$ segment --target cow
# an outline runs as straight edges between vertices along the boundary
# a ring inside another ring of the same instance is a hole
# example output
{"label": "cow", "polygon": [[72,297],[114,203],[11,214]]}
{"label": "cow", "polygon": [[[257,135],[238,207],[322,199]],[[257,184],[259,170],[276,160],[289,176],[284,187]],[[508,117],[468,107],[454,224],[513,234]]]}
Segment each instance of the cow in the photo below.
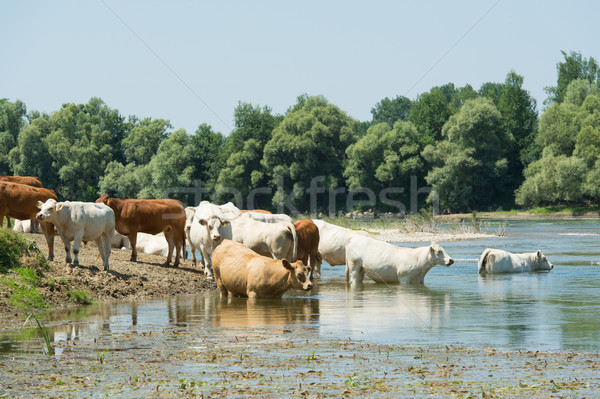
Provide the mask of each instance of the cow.
{"label": "cow", "polygon": [[15,219],[14,224],[13,231],[14,231],[18,233],[32,233],[33,231],[31,220],[23,220]]}
{"label": "cow", "polygon": [[[22,184],[34,187],[43,187],[41,181],[38,177],[30,176],[0,176],[0,181],[10,182],[20,184]],[[36,232],[38,231],[35,219],[32,219],[31,228],[31,232]],[[6,217],[7,223],[7,228],[11,228],[11,222],[9,218],[10,217]],[[0,225],[2,224],[3,218],[0,221]]]}
{"label": "cow", "polygon": [[346,248],[346,282],[349,274],[350,285],[361,283],[365,274],[374,281],[380,283],[400,283],[423,284],[424,278],[428,271],[436,265],[450,266],[454,263],[453,259],[447,254],[441,246],[434,242],[429,246],[414,248],[408,248],[398,247],[382,241],[360,235],[354,235],[349,238]]}
{"label": "cow", "polygon": [[154,235],[163,232],[168,244],[168,252],[167,259],[163,266],[169,266],[174,249],[175,255],[174,268],[179,265],[182,246],[185,246],[185,215],[184,208],[180,201],[172,199],[125,199],[113,198],[103,195],[95,202],[101,202],[112,208],[115,214],[116,232],[128,236],[132,252],[131,261],[135,262],[137,258],[136,240],[138,231]]}
{"label": "cow", "polygon": [[[197,261],[195,253],[197,248],[195,246],[192,242],[190,236],[191,227],[194,217],[196,211],[196,207],[187,206],[184,210],[186,214],[185,234],[191,250],[192,254],[192,261],[194,266],[196,266]],[[204,266],[204,262],[202,259],[202,263]]]}
{"label": "cow", "polygon": [[540,250],[530,253],[512,253],[498,249],[486,248],[478,259],[478,274],[515,273],[541,271],[549,271],[553,269],[554,265],[550,263]]}
{"label": "cow", "polygon": [[294,225],[297,237],[297,259],[303,261],[303,263],[310,266],[311,270],[311,281],[315,277],[320,277],[320,255],[318,254],[319,240],[320,242],[319,230],[313,221],[309,219],[303,219],[295,221]]}
{"label": "cow", "polygon": [[111,242],[111,246],[112,248],[121,249],[125,249],[129,250],[130,248],[129,238],[115,231],[115,233]]}
{"label": "cow", "polygon": [[292,223],[265,223],[254,220],[247,213],[243,213],[231,219],[232,240],[245,245],[261,255],[270,256],[274,259],[287,259],[292,262],[296,261],[297,255],[297,240],[296,231]]}
{"label": "cow", "polygon": [[190,247],[198,249],[201,254],[205,275],[209,278],[213,278],[212,261],[212,255],[214,250],[225,238],[232,239],[232,229],[228,218],[221,207],[206,201],[202,201],[197,207],[190,223],[189,235]]}
{"label": "cow", "polygon": [[[109,271],[109,260],[112,239],[115,232],[115,214],[111,208],[101,203],[77,202],[58,202],[54,199],[49,199],[44,202],[38,201],[36,205],[40,210],[35,217],[40,221],[52,223],[55,227],[65,246],[66,258],[66,263],[75,266],[79,265],[78,256],[81,242],[95,241],[104,265],[104,271]],[[73,241],[73,251],[74,259],[71,258],[71,241]]]}
{"label": "cow", "polygon": [[275,260],[258,254],[241,244],[225,239],[213,252],[213,267],[216,281],[222,297],[227,297],[228,295],[252,298],[281,298],[285,292],[291,289],[310,291],[313,286],[309,277],[310,267],[306,266],[300,261],[292,263],[285,259],[281,260]]}
{"label": "cow", "polygon": [[246,210],[244,209],[240,211],[244,213],[247,212],[251,212],[267,214],[271,214],[273,213],[267,210],[259,209]]}
{"label": "cow", "polygon": [[[313,219],[313,221],[318,228],[320,238],[318,251],[320,258],[324,260],[332,266],[341,265],[346,265],[346,247],[348,239],[354,235],[360,235],[369,237],[373,237],[371,235],[363,231],[355,231],[332,224],[319,219]],[[320,259],[318,268],[320,271],[320,264],[321,260]]]}
{"label": "cow", "polygon": [[285,214],[276,214],[266,213],[254,211],[247,211],[243,214],[249,215],[253,219],[260,222],[267,223],[272,223],[285,222],[293,224],[293,221],[291,217]]}
{"label": "cow", "polygon": [[[5,216],[23,220],[34,219],[39,210],[36,206],[38,201],[45,201],[49,199],[58,200],[56,193],[52,190],[4,181],[0,181],[0,222]],[[45,237],[48,247],[48,260],[53,260],[54,256],[54,226],[49,223],[40,223],[40,228]]]}

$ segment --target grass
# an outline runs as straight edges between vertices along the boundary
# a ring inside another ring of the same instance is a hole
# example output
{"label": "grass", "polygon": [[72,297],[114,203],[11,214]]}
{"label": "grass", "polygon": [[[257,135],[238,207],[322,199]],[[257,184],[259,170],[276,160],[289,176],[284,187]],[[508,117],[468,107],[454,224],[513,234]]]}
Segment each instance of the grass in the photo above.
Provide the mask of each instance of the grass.
{"label": "grass", "polygon": [[82,305],[87,305],[92,304],[95,302],[90,297],[87,292],[86,292],[82,290],[69,290],[67,293],[69,297],[69,299],[77,304]]}
{"label": "grass", "polygon": [[45,352],[48,356],[52,356],[55,354],[54,349],[51,342],[48,331],[44,324],[41,321],[33,312],[29,311],[29,314],[27,318],[24,323],[24,326],[31,317],[36,321],[38,327],[37,328],[38,332],[42,335],[46,348],[46,352]]}

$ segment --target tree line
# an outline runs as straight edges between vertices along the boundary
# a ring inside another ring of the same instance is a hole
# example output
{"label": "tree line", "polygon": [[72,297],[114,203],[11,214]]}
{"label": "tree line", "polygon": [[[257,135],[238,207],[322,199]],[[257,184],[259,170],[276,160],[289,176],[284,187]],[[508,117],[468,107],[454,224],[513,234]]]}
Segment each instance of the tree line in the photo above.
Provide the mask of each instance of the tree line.
{"label": "tree line", "polygon": [[[64,199],[92,201],[102,194],[125,198],[160,198],[168,193],[192,206],[197,198],[190,194],[199,188],[206,199],[221,201],[253,199],[253,206],[272,210],[283,204],[300,212],[342,210],[350,197],[360,200],[371,199],[369,193],[386,193],[372,202],[355,200],[352,204],[384,211],[397,211],[401,204],[410,204],[412,188],[428,186],[434,189],[429,195],[429,201],[439,201],[440,211],[449,212],[561,204],[596,205],[600,198],[600,72],[595,58],[585,58],[578,52],[563,53],[563,60],[557,64],[557,85],[545,88],[549,96],[539,117],[536,102],[523,87],[523,77],[511,70],[503,82],[486,82],[477,91],[469,85],[458,87],[451,83],[435,87],[411,100],[403,96],[382,99],[371,108],[371,121],[358,121],[322,96],[300,95],[283,115],[274,114],[269,107],[240,102],[233,111],[234,129],[226,136],[203,123],[191,134],[182,129],[175,130],[168,120],[122,115],[98,98],[91,98],[87,104],[67,103],[51,114],[29,111],[22,101],[0,100],[0,175],[34,175]],[[423,197],[420,206],[429,206]]]}

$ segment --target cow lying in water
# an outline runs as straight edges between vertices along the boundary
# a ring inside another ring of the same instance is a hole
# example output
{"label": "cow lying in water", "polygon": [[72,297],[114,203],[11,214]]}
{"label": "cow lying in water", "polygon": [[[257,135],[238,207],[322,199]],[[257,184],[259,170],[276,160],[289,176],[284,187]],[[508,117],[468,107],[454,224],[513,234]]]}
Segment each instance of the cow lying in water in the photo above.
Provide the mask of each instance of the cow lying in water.
{"label": "cow lying in water", "polygon": [[410,283],[423,284],[426,273],[436,265],[451,266],[454,261],[444,250],[441,246],[434,242],[429,246],[414,248],[408,248],[398,247],[388,243],[360,235],[353,235],[348,240],[346,247],[346,281],[350,280],[351,284],[361,283],[365,274],[377,283]]}
{"label": "cow lying in water", "polygon": [[251,298],[280,298],[287,291],[291,289],[308,291],[312,289],[312,284],[309,278],[310,267],[304,265],[301,261],[290,263],[286,259],[276,260],[260,255],[249,249],[245,245],[228,240],[223,240],[222,244],[216,247],[212,255],[212,265],[216,281],[222,296],[226,298],[230,292],[232,296],[239,296]]}
{"label": "cow lying in water", "polygon": [[498,249],[486,248],[480,256],[478,263],[478,274],[512,273],[531,272],[545,270],[549,271],[554,267],[547,259],[540,250],[532,253],[522,253],[516,254]]}

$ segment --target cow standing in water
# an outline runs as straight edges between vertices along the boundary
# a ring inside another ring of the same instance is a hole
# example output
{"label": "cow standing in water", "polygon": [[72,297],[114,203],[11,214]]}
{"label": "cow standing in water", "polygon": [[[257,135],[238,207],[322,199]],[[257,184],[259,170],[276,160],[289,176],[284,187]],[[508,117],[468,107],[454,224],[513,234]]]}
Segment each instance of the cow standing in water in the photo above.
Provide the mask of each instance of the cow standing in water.
{"label": "cow standing in water", "polygon": [[532,253],[519,253],[517,254],[498,249],[486,248],[480,256],[478,263],[478,270],[479,274],[514,273],[541,271],[549,271],[553,269],[554,265],[550,263],[540,250]]}
{"label": "cow standing in water", "polygon": [[162,266],[169,266],[174,249],[175,255],[174,268],[179,265],[182,246],[185,246],[185,224],[186,220],[184,208],[180,201],[172,199],[125,199],[113,198],[103,195],[95,202],[102,202],[112,208],[115,214],[116,230],[121,234],[128,236],[132,252],[131,261],[137,261],[136,239],[138,231],[154,235],[163,232],[169,247],[166,261]]}

